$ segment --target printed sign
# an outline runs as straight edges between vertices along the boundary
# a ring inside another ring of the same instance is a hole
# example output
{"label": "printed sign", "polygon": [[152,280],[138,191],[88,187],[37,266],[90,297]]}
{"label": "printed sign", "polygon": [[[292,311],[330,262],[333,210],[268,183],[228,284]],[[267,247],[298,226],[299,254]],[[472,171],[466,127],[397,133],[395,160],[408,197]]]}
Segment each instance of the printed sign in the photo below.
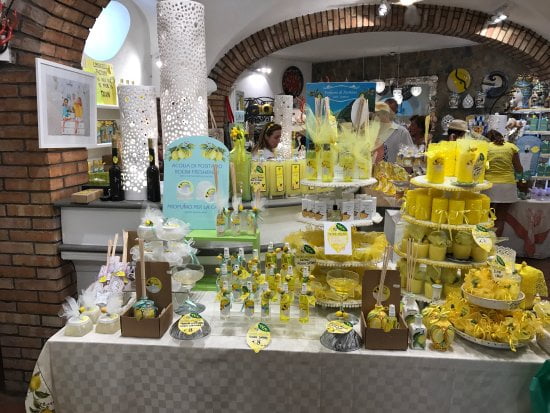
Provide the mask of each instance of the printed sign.
{"label": "printed sign", "polygon": [[96,93],[96,103],[106,105],[117,105],[117,93],[113,65],[108,63],[97,61],[86,56],[84,68],[84,71],[96,74],[96,80],[97,84]]}
{"label": "printed sign", "polygon": [[[175,140],[166,149],[164,165],[165,177],[163,211],[165,216],[177,218],[189,223],[192,229],[215,229],[216,224],[217,206],[216,202],[218,197],[226,203],[228,198],[229,178],[229,169],[228,150],[224,145],[215,139],[207,137],[189,137]],[[219,194],[216,193],[213,165],[217,165],[218,173],[218,188]]]}
{"label": "printed sign", "polygon": [[352,255],[352,248],[351,227],[349,224],[340,222],[324,222],[324,234],[325,254],[332,255]]}
{"label": "printed sign", "polygon": [[262,350],[268,346],[271,340],[271,335],[269,327],[263,323],[257,323],[250,327],[247,333],[247,338],[246,336],[247,343],[252,350],[256,353]]}

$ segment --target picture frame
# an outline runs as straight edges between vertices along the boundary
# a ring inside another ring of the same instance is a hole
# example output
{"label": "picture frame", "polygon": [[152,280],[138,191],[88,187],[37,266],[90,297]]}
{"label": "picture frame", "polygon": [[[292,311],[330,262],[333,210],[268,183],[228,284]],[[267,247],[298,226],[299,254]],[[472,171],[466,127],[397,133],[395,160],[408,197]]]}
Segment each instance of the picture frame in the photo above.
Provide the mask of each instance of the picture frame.
{"label": "picture frame", "polygon": [[75,148],[80,147],[85,148],[96,144],[97,129],[96,86],[96,78],[94,74],[39,58],[35,58],[36,74],[38,124],[39,136],[39,148]]}

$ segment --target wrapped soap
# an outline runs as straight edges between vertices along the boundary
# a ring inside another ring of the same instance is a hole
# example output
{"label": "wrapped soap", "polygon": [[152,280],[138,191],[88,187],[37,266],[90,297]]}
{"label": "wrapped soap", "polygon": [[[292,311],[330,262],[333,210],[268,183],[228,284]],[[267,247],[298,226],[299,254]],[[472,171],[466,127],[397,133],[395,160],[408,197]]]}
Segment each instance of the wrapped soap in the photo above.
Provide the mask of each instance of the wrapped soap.
{"label": "wrapped soap", "polygon": [[79,309],[81,314],[90,318],[93,324],[95,324],[99,318],[100,312],[99,308],[96,304],[96,300],[98,284],[94,282],[86,290],[82,290],[81,294],[79,297],[79,303],[80,307]]}
{"label": "wrapped soap", "polygon": [[66,302],[62,304],[62,308],[59,313],[59,316],[68,319],[64,333],[66,336],[81,337],[93,330],[93,321],[86,315],[82,315],[80,312],[79,305],[73,297],[67,297]]}
{"label": "wrapped soap", "polygon": [[105,334],[113,334],[119,330],[120,330],[120,314],[122,310],[122,297],[119,295],[111,295],[108,301],[105,309],[105,313],[101,314],[98,320],[96,327],[96,333]]}

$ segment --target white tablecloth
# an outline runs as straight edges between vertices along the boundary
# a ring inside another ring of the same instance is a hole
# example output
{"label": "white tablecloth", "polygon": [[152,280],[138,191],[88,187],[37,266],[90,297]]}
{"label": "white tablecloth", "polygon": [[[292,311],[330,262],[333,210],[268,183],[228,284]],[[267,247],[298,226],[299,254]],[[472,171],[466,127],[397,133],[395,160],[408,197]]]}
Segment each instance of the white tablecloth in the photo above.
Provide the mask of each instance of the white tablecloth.
{"label": "white tablecloth", "polygon": [[362,349],[351,353],[337,353],[326,349],[318,342],[327,321],[319,315],[314,316],[309,325],[301,326],[295,318],[288,324],[271,321],[272,341],[266,350],[256,354],[247,347],[245,337],[249,324],[235,309],[231,321],[220,321],[213,293],[199,293],[200,301],[208,305],[204,315],[212,327],[212,335],[195,341],[176,341],[167,333],[159,340],[129,338],[91,333],[81,338],[65,337],[61,331],[48,341],[37,364],[54,396],[56,412],[219,412],[308,412],[363,411],[408,412],[419,409],[436,412],[515,412],[530,411],[528,383],[546,358],[546,354],[535,344],[516,353],[488,349],[456,339],[451,351],[444,353],[433,351],[371,351]]}

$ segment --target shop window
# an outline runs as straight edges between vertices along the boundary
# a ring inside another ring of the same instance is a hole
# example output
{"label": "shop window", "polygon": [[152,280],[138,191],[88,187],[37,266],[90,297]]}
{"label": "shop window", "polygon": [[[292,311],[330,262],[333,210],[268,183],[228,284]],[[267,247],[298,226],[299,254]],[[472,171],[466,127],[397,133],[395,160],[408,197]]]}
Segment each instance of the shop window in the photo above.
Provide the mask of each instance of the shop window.
{"label": "shop window", "polygon": [[118,52],[121,48],[129,32],[131,21],[128,9],[122,3],[115,1],[111,1],[99,16],[91,30],[85,45],[84,52],[87,56],[99,61],[104,61],[112,59]]}

